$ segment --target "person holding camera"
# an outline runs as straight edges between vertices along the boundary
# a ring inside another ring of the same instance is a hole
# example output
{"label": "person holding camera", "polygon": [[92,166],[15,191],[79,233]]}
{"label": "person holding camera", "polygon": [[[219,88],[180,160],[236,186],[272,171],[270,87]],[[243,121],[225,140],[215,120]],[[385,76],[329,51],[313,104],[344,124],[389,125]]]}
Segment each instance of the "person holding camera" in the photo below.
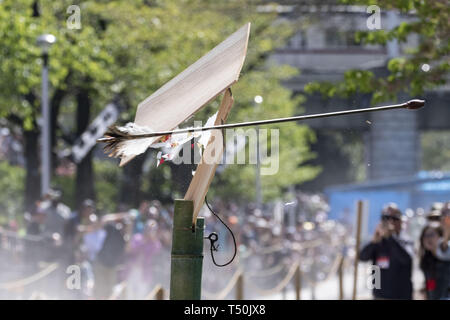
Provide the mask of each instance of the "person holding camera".
{"label": "person holding camera", "polygon": [[413,288],[411,279],[412,271],[412,265],[414,252],[413,243],[405,238],[402,233],[403,226],[402,221],[402,214],[395,203],[389,203],[382,211],[381,220],[376,229],[371,242],[362,248],[359,257],[361,261],[372,261],[373,265],[378,267],[380,271],[380,285],[373,288],[373,295],[375,299],[403,299],[408,300],[412,299]]}

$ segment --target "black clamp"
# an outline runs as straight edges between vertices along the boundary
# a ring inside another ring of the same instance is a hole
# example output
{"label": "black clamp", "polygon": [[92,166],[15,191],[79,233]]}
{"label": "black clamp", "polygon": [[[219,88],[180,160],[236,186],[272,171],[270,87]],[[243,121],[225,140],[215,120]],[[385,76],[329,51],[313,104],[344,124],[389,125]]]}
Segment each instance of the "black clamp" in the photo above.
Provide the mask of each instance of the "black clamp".
{"label": "black clamp", "polygon": [[210,236],[204,237],[204,239],[208,239],[210,241],[211,249],[214,251],[218,251],[219,244],[218,243],[216,247],[215,243],[218,241],[218,237],[217,233],[213,232],[208,235]]}

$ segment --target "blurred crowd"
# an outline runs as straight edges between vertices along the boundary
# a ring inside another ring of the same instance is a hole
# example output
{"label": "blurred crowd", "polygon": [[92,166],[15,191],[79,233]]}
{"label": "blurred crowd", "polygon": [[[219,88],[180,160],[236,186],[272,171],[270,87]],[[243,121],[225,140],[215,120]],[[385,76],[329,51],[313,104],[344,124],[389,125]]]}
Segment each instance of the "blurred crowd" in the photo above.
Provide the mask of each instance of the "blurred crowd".
{"label": "blurred crowd", "polygon": [[[68,299],[107,299],[113,297],[120,284],[127,283],[120,297],[128,299],[144,299],[156,284],[160,284],[167,288],[169,284],[173,206],[162,205],[158,200],[142,201],[138,208],[127,208],[123,206],[115,213],[97,213],[95,202],[89,199],[84,200],[78,210],[72,210],[61,201],[61,192],[51,191],[36,203],[32,211],[25,214],[24,230],[20,229],[16,220],[0,228],[2,243],[0,251],[0,283],[9,282],[13,279],[21,279],[38,273],[54,262],[60,267],[41,280],[26,286],[22,292],[0,291],[1,296],[27,298],[34,292],[46,292],[48,297]],[[299,251],[296,245],[302,242],[322,238],[330,240],[329,230],[332,226],[326,217],[327,205],[321,197],[299,194],[291,201],[266,204],[260,209],[254,202],[243,205],[217,200],[213,206],[231,229],[236,238],[239,254],[231,266],[220,270],[224,277],[216,277],[218,270],[209,257],[209,243],[205,241],[204,282],[205,287],[220,288],[226,286],[227,275],[231,275],[238,264],[254,271],[270,268],[297,259],[296,255]],[[229,260],[235,248],[231,235],[225,226],[205,207],[201,213],[206,219],[205,236],[214,231],[219,235],[216,256],[217,263],[223,263]],[[305,260],[316,261],[315,255],[321,253],[321,263],[326,266],[334,248],[325,246],[321,249],[306,250]],[[77,282],[69,266],[78,266],[80,270],[79,288],[74,288]],[[265,250],[267,254],[256,254]],[[305,272],[310,271],[306,265]],[[341,236],[346,232],[341,230]]]}
{"label": "blurred crowd", "polygon": [[[25,213],[23,223],[13,220],[0,227],[0,298],[30,298],[36,292],[46,293],[46,298],[67,299],[145,299],[157,284],[169,288],[173,205],[163,205],[157,200],[141,202],[138,208],[128,208],[122,205],[116,213],[98,213],[94,200],[85,199],[78,210],[72,210],[61,201],[61,192],[51,191],[38,201],[31,212]],[[314,290],[315,283],[328,278],[340,254],[351,257],[355,255],[353,234],[355,230],[352,222],[340,222],[328,219],[328,205],[322,196],[295,192],[289,200],[267,203],[260,207],[254,203],[239,204],[218,199],[212,205],[213,210],[219,214],[234,234],[238,253],[232,265],[220,269],[211,262],[209,244],[205,241],[203,282],[204,292],[214,292],[226,286],[233,273],[239,268],[243,268],[251,279],[248,283],[264,289],[276,286],[294,262],[301,261],[301,268],[305,280],[304,284]],[[424,280],[421,292],[424,299],[445,299],[449,298],[450,252],[448,248],[450,229],[450,203],[435,203],[426,214],[403,214],[394,203],[389,204],[383,209],[380,221],[370,242],[364,245],[359,255],[360,260],[369,261],[381,271],[380,283],[375,283],[373,292],[376,299],[412,299],[413,293],[412,276],[414,261],[418,261]],[[215,258],[219,264],[227,262],[233,256],[234,244],[230,231],[205,206],[200,214],[206,218],[205,237],[215,231],[219,236]],[[40,273],[53,265],[58,265],[57,269],[39,280]],[[249,288],[245,296],[252,297],[252,292]]]}
{"label": "blurred crowd", "polygon": [[[127,292],[134,298],[143,298],[151,289],[153,272],[147,272],[151,268],[158,268],[156,261],[163,247],[170,247],[171,236],[170,229],[172,218],[172,212],[163,207],[159,201],[143,201],[137,209],[124,209],[117,213],[99,214],[96,209],[95,202],[89,199],[84,200],[79,209],[74,211],[60,201],[61,192],[51,191],[38,201],[31,212],[25,214],[26,231],[22,235],[14,222],[0,229],[3,241],[2,246],[4,255],[12,252],[17,258],[17,267],[21,266],[21,273],[25,276],[35,274],[51,263],[57,263],[59,267],[42,282],[38,282],[40,291],[46,291],[56,298],[93,299],[108,299],[113,293],[114,286],[123,281],[127,281]],[[2,256],[1,261],[6,262],[12,258]],[[72,275],[72,286],[66,280]],[[69,266],[76,266],[80,269],[68,269]],[[28,291],[36,289],[31,284]],[[73,278],[79,275],[79,279]]]}

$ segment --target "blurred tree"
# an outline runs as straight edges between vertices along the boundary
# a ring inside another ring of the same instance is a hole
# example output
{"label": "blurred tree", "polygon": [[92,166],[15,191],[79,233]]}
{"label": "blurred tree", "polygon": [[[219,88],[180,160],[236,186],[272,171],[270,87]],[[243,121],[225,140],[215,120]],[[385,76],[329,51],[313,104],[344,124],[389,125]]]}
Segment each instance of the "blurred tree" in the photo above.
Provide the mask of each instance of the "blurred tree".
{"label": "blurred tree", "polygon": [[[27,167],[26,190],[27,204],[32,203],[39,195],[39,166],[38,147],[40,104],[40,52],[35,43],[37,36],[43,33],[53,33],[58,41],[50,50],[50,68],[53,152],[72,145],[75,138],[85,130],[90,120],[113,98],[119,98],[124,107],[119,122],[133,121],[137,104],[164,84],[246,22],[252,21],[251,41],[241,80],[233,89],[236,101],[230,121],[293,115],[301,98],[293,98],[290,91],[282,87],[281,82],[294,74],[293,68],[272,66],[267,60],[268,55],[292,34],[293,26],[272,13],[259,13],[251,0],[224,2],[208,0],[140,1],[95,1],[5,0],[0,3],[0,91],[0,114],[23,129]],[[314,137],[306,127],[290,125],[280,130],[280,169],[277,175],[262,177],[266,195],[273,197],[281,192],[284,187],[310,179],[317,173],[317,169],[300,165],[312,156],[307,146]],[[144,185],[155,190],[163,186],[141,184],[146,155],[141,160],[122,171],[122,177],[116,181],[121,186],[120,201],[135,206],[144,194],[148,197],[148,190],[143,190]],[[223,179],[230,178],[231,183],[215,184],[221,193],[248,198],[254,190],[243,187],[254,171],[253,166],[229,166],[224,173]],[[86,197],[94,197],[94,177],[91,152],[77,167],[75,198],[77,203]],[[67,25],[69,5],[80,5],[81,29],[69,29]],[[218,101],[214,101],[196,116],[197,121],[205,119],[218,107]],[[255,113],[252,98],[256,95],[263,95],[264,102]],[[166,170],[156,167],[152,161],[147,179],[160,180],[153,170]],[[184,186],[173,182],[169,189],[182,193]],[[176,181],[180,170],[172,167],[171,181]],[[233,182],[232,176],[243,180]],[[55,155],[53,165],[57,167]],[[187,166],[184,171],[192,172]]]}
{"label": "blurred tree", "polygon": [[406,42],[410,36],[418,36],[419,42],[417,47],[407,50],[403,56],[390,59],[387,63],[387,75],[376,76],[373,71],[363,70],[350,70],[345,72],[343,80],[337,83],[327,82],[316,82],[308,84],[304,89],[308,92],[318,91],[329,97],[336,95],[348,96],[358,92],[373,94],[372,99],[374,103],[396,99],[398,93],[407,92],[412,96],[418,96],[428,89],[445,84],[450,66],[448,58],[450,51],[450,12],[448,8],[448,1],[394,0],[341,0],[342,3],[353,5],[377,5],[383,10],[395,10],[403,14],[412,14],[413,20],[403,22],[391,30],[383,29],[357,32],[356,41],[365,44],[385,44],[390,40],[397,39],[400,44]]}
{"label": "blurred tree", "polygon": [[7,161],[0,161],[0,187],[2,191],[0,194],[0,224],[5,222],[9,219],[14,218],[18,213],[23,212],[23,204],[24,186],[22,182],[25,174],[24,169],[18,166],[9,165]]}
{"label": "blurred tree", "polygon": [[446,171],[450,171],[450,131],[430,131],[424,133],[421,135],[422,155],[421,154],[422,169],[431,171],[435,170]]}
{"label": "blurred tree", "polygon": [[[95,39],[96,33],[95,28],[87,26],[78,31],[66,28],[65,22],[67,18],[66,9],[72,3],[68,1],[33,1],[29,0],[13,1],[4,0],[0,4],[0,69],[2,73],[0,80],[0,88],[2,92],[0,99],[0,114],[14,124],[23,128],[24,144],[24,154],[26,161],[25,199],[28,209],[40,195],[39,154],[38,138],[40,133],[38,122],[40,111],[40,87],[41,81],[40,74],[42,62],[39,58],[41,53],[36,44],[37,36],[44,33],[52,33],[57,37],[57,44],[50,49],[50,82],[53,90],[49,100],[52,114],[51,123],[51,141],[53,148],[63,135],[57,135],[60,110],[67,95],[76,93],[84,86],[87,75],[91,75],[95,80],[95,84],[100,87],[111,78],[104,64],[112,61],[107,53],[99,47],[100,43]],[[54,156],[53,168],[56,167],[56,157]],[[52,148],[53,153],[57,150]]]}
{"label": "blurred tree", "polygon": [[118,187],[121,171],[121,169],[114,163],[110,161],[103,161],[96,159],[93,162],[93,166],[95,177],[95,185],[97,196],[96,202],[98,210],[103,213],[116,212],[117,208],[117,200],[119,196],[119,191]]}

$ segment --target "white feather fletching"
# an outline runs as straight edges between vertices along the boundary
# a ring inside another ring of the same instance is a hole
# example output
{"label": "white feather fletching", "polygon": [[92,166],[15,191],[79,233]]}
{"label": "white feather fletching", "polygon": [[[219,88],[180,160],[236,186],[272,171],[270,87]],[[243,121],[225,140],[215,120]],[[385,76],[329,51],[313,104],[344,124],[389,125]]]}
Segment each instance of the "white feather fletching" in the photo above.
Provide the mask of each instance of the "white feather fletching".
{"label": "white feather fletching", "polygon": [[[148,137],[150,138],[135,139],[125,140],[119,143],[117,147],[117,156],[121,158],[120,166],[123,166],[125,164],[135,156],[144,153],[154,142],[161,137]],[[140,135],[155,132],[150,127],[140,126],[131,122],[122,127],[118,127],[118,131],[119,130],[130,135]]]}
{"label": "white feather fletching", "polygon": [[[187,132],[185,133],[173,134],[164,142],[154,143],[162,137],[154,137],[134,139],[125,139],[117,144],[115,156],[121,158],[120,166],[122,166],[136,156],[145,152],[149,147],[156,148],[162,148],[166,153],[161,157],[167,160],[173,160],[179,153],[183,145],[194,137],[199,137],[198,143],[205,148],[211,136],[211,130],[207,131]],[[135,123],[129,122],[125,126],[117,127],[118,130],[131,136],[134,135],[139,135],[156,132],[149,127],[145,126],[140,126]],[[213,126],[217,115],[217,111],[213,116],[209,117],[205,125],[206,127]],[[186,129],[194,128],[193,126]]]}

